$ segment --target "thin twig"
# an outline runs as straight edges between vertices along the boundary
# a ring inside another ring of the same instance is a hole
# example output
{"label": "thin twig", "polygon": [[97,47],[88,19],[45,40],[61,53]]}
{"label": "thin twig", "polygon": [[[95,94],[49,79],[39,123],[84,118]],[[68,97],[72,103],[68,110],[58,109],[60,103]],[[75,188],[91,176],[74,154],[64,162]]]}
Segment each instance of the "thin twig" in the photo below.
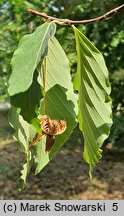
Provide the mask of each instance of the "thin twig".
{"label": "thin twig", "polygon": [[84,20],[77,21],[73,20],[65,19],[61,19],[56,17],[50,16],[43,12],[39,12],[35,10],[30,9],[26,11],[29,11],[27,12],[36,16],[39,16],[45,19],[46,20],[50,21],[54,21],[58,23],[58,24],[65,25],[76,25],[81,24],[85,25],[88,24],[97,23],[101,21],[110,19],[112,16],[121,11],[124,10],[124,4],[111,10],[103,15],[92,19]]}
{"label": "thin twig", "polygon": [[47,62],[46,57],[43,62],[43,65],[41,65],[41,71],[43,68],[43,81],[44,95],[44,114],[46,114],[46,81],[47,67]]}

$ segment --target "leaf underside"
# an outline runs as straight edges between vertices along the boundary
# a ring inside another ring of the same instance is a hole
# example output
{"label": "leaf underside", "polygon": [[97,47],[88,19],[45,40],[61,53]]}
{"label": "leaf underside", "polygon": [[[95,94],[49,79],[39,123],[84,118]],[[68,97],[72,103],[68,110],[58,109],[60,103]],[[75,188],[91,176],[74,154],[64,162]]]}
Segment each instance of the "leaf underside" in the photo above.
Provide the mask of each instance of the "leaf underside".
{"label": "leaf underside", "polygon": [[21,175],[19,179],[19,188],[20,192],[24,188],[26,184],[26,180],[27,176],[30,171],[30,157],[31,153],[29,149],[29,145],[30,129],[30,125],[25,121],[23,119],[21,115],[19,115],[14,107],[12,107],[10,112],[9,115],[9,121],[12,127],[15,129],[14,138],[20,143],[20,147],[22,151],[25,155],[25,159],[26,161],[23,166],[21,171]]}
{"label": "leaf underside", "polygon": [[[21,148],[25,155],[25,162],[22,168],[20,177],[19,182],[19,190],[21,190],[25,187],[27,175],[29,174],[31,167],[33,159],[36,167],[35,174],[39,173],[42,168],[50,161],[58,150],[65,142],[69,137],[73,130],[77,124],[77,98],[73,91],[73,86],[71,80],[70,70],[68,58],[62,48],[58,42],[56,38],[51,39],[55,32],[55,23],[46,23],[36,29],[35,32],[30,35],[23,37],[17,49],[14,54],[12,61],[12,68],[13,70],[9,80],[9,94],[11,98],[11,102],[13,106],[10,115],[10,123],[15,130],[15,138],[20,144]],[[51,119],[61,120],[65,120],[67,124],[67,130],[61,135],[56,136],[55,142],[50,153],[46,152],[45,149],[46,142],[44,137],[37,143],[32,148],[32,141],[36,133],[41,133],[41,131],[38,119],[38,114],[44,114],[44,101],[42,98],[42,91],[43,87],[42,70],[38,76],[39,68],[39,64],[41,64],[46,57],[47,65],[46,96],[46,103],[47,115],[49,115]],[[39,41],[35,47],[36,40]],[[40,106],[40,99],[42,104]],[[31,52],[29,49],[30,46]]]}
{"label": "leaf underside", "polygon": [[41,88],[37,81],[37,77],[38,75],[37,71],[35,71],[32,84],[31,85],[28,90],[22,93],[20,93],[10,97],[11,103],[13,106],[20,109],[20,115],[23,116],[24,120],[33,125],[37,130],[40,133],[39,127],[40,129],[38,118],[37,120],[39,105],[40,107],[40,102],[42,97]]}
{"label": "leaf underside", "polygon": [[43,136],[42,140],[37,143],[37,144],[33,146],[32,150],[34,155],[35,155],[35,166],[36,164],[35,174],[38,174],[41,170],[49,161],[49,153],[45,151],[46,145],[46,136]]}
{"label": "leaf underside", "polygon": [[[77,98],[73,90],[73,85],[72,85],[70,72],[69,61],[64,51],[59,43],[55,37],[53,37],[50,41],[48,51],[47,60],[46,58],[47,64],[47,70],[46,91],[46,114],[49,115],[51,119],[61,120],[65,120],[67,124],[67,128],[65,132],[63,134],[56,136],[55,140],[55,144],[53,146],[49,155],[49,159],[47,163],[46,164],[49,162],[57,152],[59,148],[63,145],[70,136],[77,124],[76,117],[77,119]],[[44,115],[44,100],[42,100],[41,103],[41,108],[40,113]],[[42,85],[42,75],[40,75],[39,77],[39,81]],[[42,169],[45,165],[45,164],[43,164],[43,165]]]}
{"label": "leaf underside", "polygon": [[37,68],[40,61],[41,64],[43,60],[47,54],[48,50],[48,46],[50,38],[54,35],[56,30],[56,26],[55,23],[47,23],[46,21],[46,23],[38,27],[32,34],[24,36],[20,41],[19,45],[16,51],[15,51],[11,62],[12,66],[12,73],[9,80],[9,85],[8,92],[10,96],[11,102],[12,105],[20,110],[20,115],[22,115],[24,119],[25,120],[36,128],[39,133],[41,133],[40,130],[39,122],[37,118],[39,106],[40,106],[40,101],[42,97],[41,88],[37,81],[38,72]]}
{"label": "leaf underside", "polygon": [[90,171],[89,173],[92,177],[92,170],[96,163],[100,160],[102,151],[100,148],[105,140],[108,136],[110,132],[110,128],[112,124],[112,118],[111,101],[110,96],[111,88],[109,82],[108,73],[103,56],[91,42],[75,27],[73,25],[74,33],[75,31],[76,44],[78,64],[77,72],[75,77],[74,84],[74,88],[78,91],[79,95],[79,99],[78,103],[79,109],[78,118],[80,130],[83,132],[84,140],[84,149],[83,156],[85,160],[90,166]]}
{"label": "leaf underside", "polygon": [[54,35],[56,30],[56,26],[55,23],[47,23],[47,22],[40,26],[31,34],[23,36],[21,40],[18,47],[14,53],[11,63],[12,67],[12,73],[9,80],[9,86],[8,91],[10,96],[24,92],[29,89],[32,83],[33,79],[34,72],[39,62],[42,61],[47,54],[48,48],[48,43],[50,38]]}

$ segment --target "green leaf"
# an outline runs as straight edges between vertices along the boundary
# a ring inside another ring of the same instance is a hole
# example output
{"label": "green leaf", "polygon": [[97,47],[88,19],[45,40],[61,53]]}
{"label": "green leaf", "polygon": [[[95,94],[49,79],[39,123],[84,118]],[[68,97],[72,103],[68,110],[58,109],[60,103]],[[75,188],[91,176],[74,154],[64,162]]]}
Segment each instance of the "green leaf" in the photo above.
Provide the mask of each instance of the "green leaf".
{"label": "green leaf", "polygon": [[9,86],[8,91],[10,96],[12,96],[19,93],[24,92],[29,89],[32,83],[33,77],[34,72],[39,62],[39,61],[43,60],[46,55],[47,55],[49,39],[54,35],[56,30],[56,26],[55,23],[50,22],[52,23],[46,23],[38,27],[32,34],[24,36],[20,41],[19,45],[16,51],[15,51],[11,62],[12,66],[12,73],[9,80]]}
{"label": "green leaf", "polygon": [[[71,80],[70,70],[69,63],[68,59],[64,51],[59,43],[56,38],[52,38],[49,45],[48,54],[46,58],[47,69],[46,73],[46,91],[47,89],[46,96],[46,114],[50,116],[51,119],[61,120],[65,120],[67,124],[67,128],[65,132],[63,134],[56,136],[55,143],[53,146],[49,155],[49,160],[51,160],[58,150],[66,141],[69,137],[73,131],[77,124],[76,117],[77,119],[77,97],[74,92],[73,90],[73,86]],[[41,111],[40,109],[41,114],[44,114],[44,110],[43,108],[44,102],[42,99],[41,106]],[[39,78],[39,83],[40,81],[42,85],[42,79]],[[45,166],[45,163],[42,165]],[[47,165],[48,161],[46,161]]]}
{"label": "green leaf", "polygon": [[30,154],[29,149],[29,143],[28,145],[29,139],[29,124],[25,121],[24,120],[21,115],[19,115],[14,107],[12,107],[9,114],[9,120],[10,124],[15,131],[14,133],[14,137],[20,144],[20,145],[22,152],[23,152],[27,155],[29,155]]}
{"label": "green leaf", "polygon": [[91,172],[96,163],[98,162],[101,157],[102,150],[100,148],[105,140],[108,136],[110,132],[110,128],[112,124],[112,120],[111,101],[110,96],[111,88],[109,82],[108,73],[103,56],[91,42],[75,27],[73,25],[74,32],[75,32],[78,63],[77,73],[74,81],[74,85],[75,89],[79,91],[79,115],[78,113],[79,126],[84,136],[84,151],[83,156],[85,160],[90,166],[90,175],[91,177]]}
{"label": "green leaf", "polygon": [[19,115],[14,107],[12,107],[10,112],[9,115],[9,120],[11,125],[15,131],[14,136],[15,139],[20,143],[20,147],[22,151],[25,155],[25,162],[21,171],[21,175],[19,179],[19,189],[20,191],[23,190],[26,184],[26,180],[28,173],[29,175],[30,169],[31,151],[30,152],[29,143],[31,141],[34,136],[36,132],[36,130],[35,130],[25,121],[24,120],[21,115]]}
{"label": "green leaf", "polygon": [[30,163],[29,162],[31,161],[28,161],[25,163],[24,164],[20,173],[21,173],[18,183],[18,190],[20,191],[24,190],[24,189],[26,185],[26,180],[28,175],[30,171]]}
{"label": "green leaf", "polygon": [[27,91],[19,94],[17,94],[11,97],[11,104],[15,107],[20,108],[20,114],[23,118],[24,120],[33,125],[34,125],[38,132],[40,133],[40,129],[39,122],[37,118],[39,106],[40,106],[40,102],[42,97],[41,90],[41,88],[37,81],[37,75],[38,75],[36,71],[35,71],[33,80],[32,84]]}
{"label": "green leaf", "polygon": [[34,145],[32,149],[35,156],[35,161],[36,167],[35,174],[38,174],[41,170],[49,161],[49,155],[46,151],[45,153],[46,143],[46,136],[43,136],[42,140],[35,145]]}

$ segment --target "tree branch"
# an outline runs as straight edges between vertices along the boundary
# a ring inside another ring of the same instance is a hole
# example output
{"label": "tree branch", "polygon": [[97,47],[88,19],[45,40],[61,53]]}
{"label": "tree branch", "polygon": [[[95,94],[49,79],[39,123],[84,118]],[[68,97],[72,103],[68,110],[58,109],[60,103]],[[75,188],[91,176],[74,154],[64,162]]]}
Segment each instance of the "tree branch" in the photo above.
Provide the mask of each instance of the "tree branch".
{"label": "tree branch", "polygon": [[39,12],[35,10],[30,9],[28,10],[27,11],[27,12],[36,16],[39,16],[45,19],[46,20],[50,21],[54,21],[59,24],[64,25],[72,25],[72,24],[74,25],[83,24],[83,25],[95,23],[101,22],[101,21],[110,19],[112,16],[121,11],[124,10],[124,4],[111,10],[103,15],[92,19],[84,20],[77,21],[73,20],[65,19],[61,19],[56,17],[50,16],[43,12]]}

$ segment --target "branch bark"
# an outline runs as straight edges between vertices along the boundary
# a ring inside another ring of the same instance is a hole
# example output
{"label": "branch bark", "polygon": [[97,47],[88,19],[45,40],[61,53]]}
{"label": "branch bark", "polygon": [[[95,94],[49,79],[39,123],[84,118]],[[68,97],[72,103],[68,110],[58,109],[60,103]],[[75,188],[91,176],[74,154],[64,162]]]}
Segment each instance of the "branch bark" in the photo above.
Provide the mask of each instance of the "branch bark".
{"label": "branch bark", "polygon": [[124,4],[122,4],[122,5],[113,9],[101,16],[98,16],[98,17],[86,20],[82,20],[78,21],[67,19],[61,19],[56,17],[50,16],[43,12],[39,12],[35,10],[29,9],[28,8],[27,12],[36,16],[39,16],[43,18],[48,21],[54,21],[59,24],[62,25],[76,25],[81,24],[85,25],[95,23],[101,22],[101,21],[110,19],[112,16],[118,13],[123,10],[124,10]]}

